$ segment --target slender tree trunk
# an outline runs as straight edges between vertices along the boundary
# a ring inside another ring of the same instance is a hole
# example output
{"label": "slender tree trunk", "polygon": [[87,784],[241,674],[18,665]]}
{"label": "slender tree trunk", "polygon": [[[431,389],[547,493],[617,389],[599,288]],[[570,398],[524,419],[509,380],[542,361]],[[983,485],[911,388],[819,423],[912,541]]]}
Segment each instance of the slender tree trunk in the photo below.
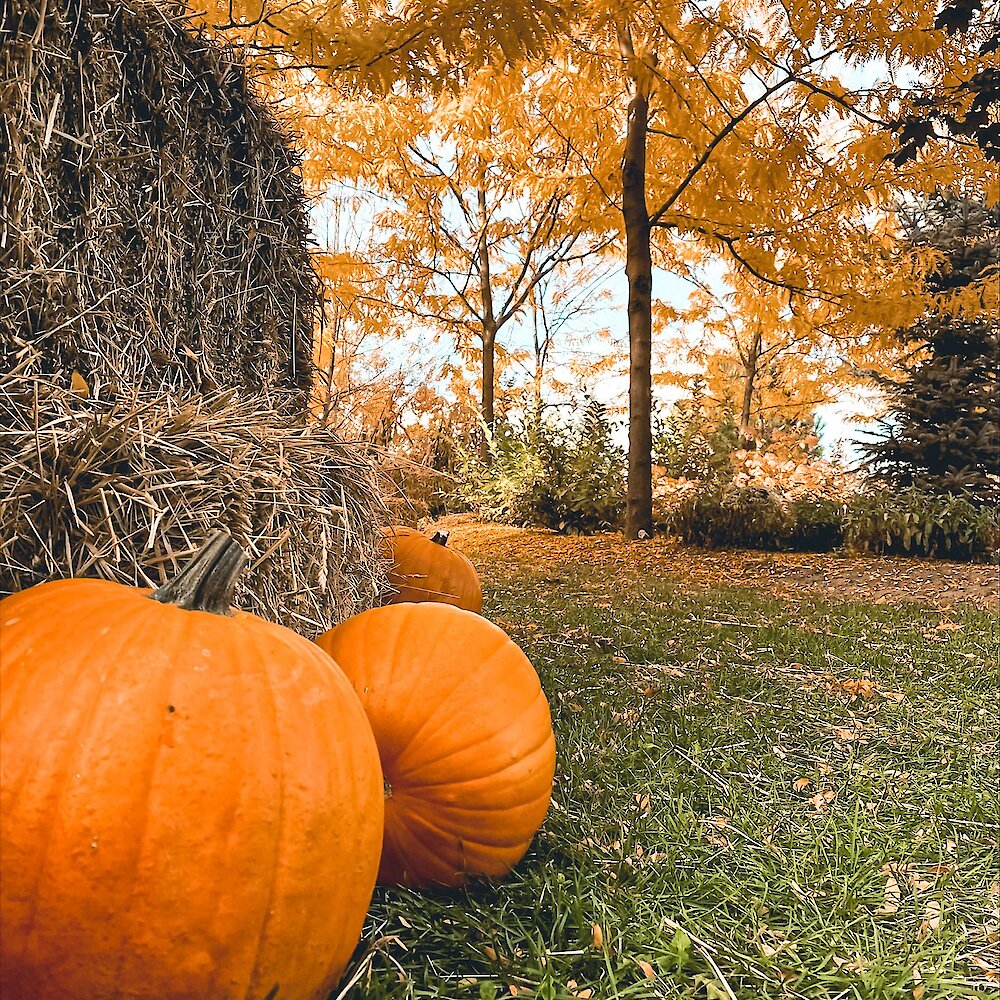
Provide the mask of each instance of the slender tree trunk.
{"label": "slender tree trunk", "polygon": [[482,460],[487,463],[491,463],[492,455],[490,448],[490,442],[495,426],[495,353],[496,331],[484,331],[482,342],[482,388],[481,411],[486,430],[482,441],[481,454]]}
{"label": "slender tree trunk", "polygon": [[481,284],[482,311],[482,407],[481,412],[486,431],[483,438],[481,450],[482,460],[488,464],[492,461],[490,443],[495,427],[495,349],[497,330],[492,292],[488,229],[488,209],[484,187],[480,186],[478,193],[478,202],[482,219],[482,227],[479,240],[479,264]]}
{"label": "slender tree trunk", "polygon": [[540,314],[543,327],[545,326],[544,309],[543,299],[535,299],[533,314],[533,336],[535,360],[533,382],[533,397],[534,413],[537,419],[541,412],[542,402],[542,384],[547,348],[549,340],[547,329],[543,332],[539,332]]}
{"label": "slender tree trunk", "polygon": [[646,141],[648,121],[648,97],[643,86],[638,86],[629,108],[628,126],[623,164],[623,213],[626,236],[626,270],[629,286],[628,316],[630,354],[629,401],[629,445],[625,533],[627,538],[637,539],[642,533],[651,538],[653,531],[652,506],[652,418],[651,347],[652,325],[652,272],[648,207],[646,201]]}
{"label": "slender tree trunk", "polygon": [[753,395],[757,370],[757,365],[760,355],[762,343],[762,332],[758,329],[752,341],[748,355],[744,362],[745,372],[742,402],[738,428],[741,446],[746,447],[751,443],[752,439],[750,424]]}

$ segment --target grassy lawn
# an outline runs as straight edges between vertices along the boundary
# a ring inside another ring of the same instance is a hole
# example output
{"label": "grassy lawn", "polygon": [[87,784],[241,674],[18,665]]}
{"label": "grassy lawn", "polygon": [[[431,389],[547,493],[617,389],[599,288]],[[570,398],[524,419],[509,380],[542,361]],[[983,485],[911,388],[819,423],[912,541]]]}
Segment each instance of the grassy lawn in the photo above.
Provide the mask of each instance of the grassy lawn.
{"label": "grassy lawn", "polygon": [[725,998],[764,997],[882,998],[995,997],[1000,894],[997,830],[998,730],[995,616],[966,605],[942,612],[920,604],[835,603],[805,594],[777,599],[763,586],[688,588],[668,574],[620,557],[593,563],[556,550],[540,559],[537,537],[531,545],[464,545],[483,573],[488,615],[512,635],[536,665],[551,703],[559,752],[552,810],[530,853],[506,882],[449,895],[377,890],[347,997]]}

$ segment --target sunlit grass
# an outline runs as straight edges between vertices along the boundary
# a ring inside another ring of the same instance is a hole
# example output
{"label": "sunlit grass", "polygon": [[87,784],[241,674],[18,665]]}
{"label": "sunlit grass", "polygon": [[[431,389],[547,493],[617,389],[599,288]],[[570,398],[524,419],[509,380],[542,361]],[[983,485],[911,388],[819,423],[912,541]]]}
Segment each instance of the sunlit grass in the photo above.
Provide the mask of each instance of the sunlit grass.
{"label": "sunlit grass", "polygon": [[642,572],[496,557],[481,552],[488,615],[510,632],[536,665],[551,701],[559,754],[553,809],[529,854],[508,881],[455,894],[378,890],[347,997],[727,998],[762,997],[873,998],[996,997],[997,985],[983,971],[997,966],[998,907],[996,639],[995,617],[969,609],[942,614],[915,603],[897,607],[770,599],[763,591],[729,588],[690,593]]}

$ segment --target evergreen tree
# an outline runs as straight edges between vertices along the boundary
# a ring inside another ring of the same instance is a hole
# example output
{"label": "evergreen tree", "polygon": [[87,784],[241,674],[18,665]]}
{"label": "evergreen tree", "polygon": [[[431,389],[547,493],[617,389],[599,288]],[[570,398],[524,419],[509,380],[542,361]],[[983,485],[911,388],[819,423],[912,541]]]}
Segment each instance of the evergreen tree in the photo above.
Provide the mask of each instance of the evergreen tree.
{"label": "evergreen tree", "polygon": [[910,363],[904,380],[882,384],[890,399],[890,410],[884,422],[886,437],[864,446],[872,474],[896,487],[916,487],[931,493],[963,495],[976,502],[1000,501],[1000,418],[998,360],[1000,345],[1000,304],[997,300],[997,275],[1000,264],[1000,211],[969,200],[939,196],[903,215],[912,244],[940,249],[943,261],[928,281],[932,291],[943,296],[978,282],[983,288],[983,311],[978,317],[934,311],[902,333]]}

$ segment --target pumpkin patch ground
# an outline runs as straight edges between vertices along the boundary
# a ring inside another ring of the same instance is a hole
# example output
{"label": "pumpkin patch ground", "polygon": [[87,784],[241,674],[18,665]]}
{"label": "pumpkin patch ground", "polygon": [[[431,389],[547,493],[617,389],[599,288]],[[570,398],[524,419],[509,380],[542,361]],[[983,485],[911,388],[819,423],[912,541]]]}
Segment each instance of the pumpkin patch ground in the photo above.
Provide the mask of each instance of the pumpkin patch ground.
{"label": "pumpkin patch ground", "polygon": [[[338,996],[348,1000],[532,998],[787,998],[983,998],[996,996],[999,888],[995,790],[998,786],[995,614],[970,602],[909,593],[910,601],[843,601],[820,590],[785,586],[781,573],[727,574],[719,568],[727,553],[687,551],[673,565],[661,542],[629,545],[614,535],[578,538],[456,521],[451,540],[481,569],[485,610],[528,655],[550,700],[558,756],[551,809],[525,857],[503,881],[472,881],[460,892],[377,887],[361,943]],[[859,560],[860,580],[892,560]],[[938,563],[943,578],[957,579],[959,567]]]}

